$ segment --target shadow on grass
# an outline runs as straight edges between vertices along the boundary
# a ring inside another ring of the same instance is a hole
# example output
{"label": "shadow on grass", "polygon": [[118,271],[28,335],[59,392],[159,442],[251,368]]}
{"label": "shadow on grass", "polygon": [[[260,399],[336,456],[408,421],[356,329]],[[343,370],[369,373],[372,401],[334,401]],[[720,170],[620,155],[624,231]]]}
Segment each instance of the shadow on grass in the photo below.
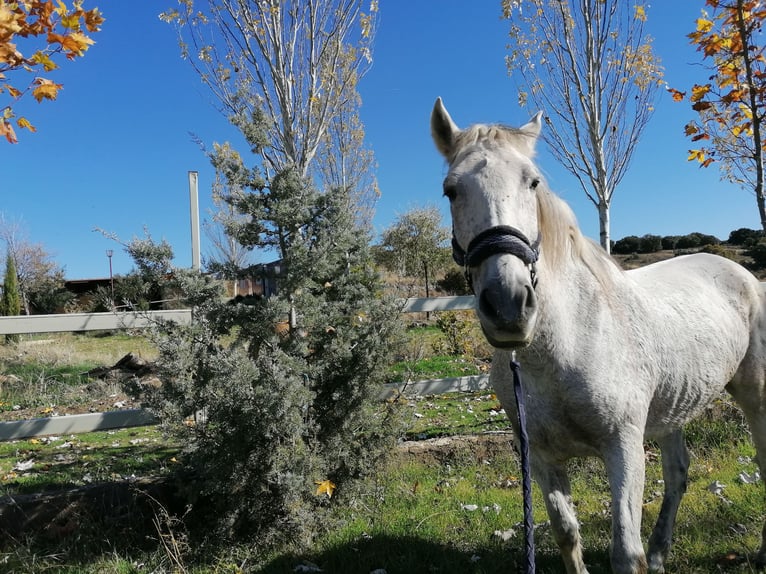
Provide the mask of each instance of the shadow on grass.
{"label": "shadow on grass", "polygon": [[[262,574],[286,574],[298,571],[311,571],[300,569],[301,565],[308,567],[314,565],[323,571],[336,574],[369,573],[382,569],[388,574],[436,573],[447,574],[503,574],[523,572],[524,558],[520,545],[509,546],[494,544],[464,550],[415,537],[395,537],[380,535],[330,549],[319,554],[303,556],[291,555],[281,556],[257,571]],[[560,573],[564,571],[563,563],[557,550],[546,549],[536,552],[536,573]],[[604,552],[587,554],[586,558],[591,574],[609,573],[608,556]]]}

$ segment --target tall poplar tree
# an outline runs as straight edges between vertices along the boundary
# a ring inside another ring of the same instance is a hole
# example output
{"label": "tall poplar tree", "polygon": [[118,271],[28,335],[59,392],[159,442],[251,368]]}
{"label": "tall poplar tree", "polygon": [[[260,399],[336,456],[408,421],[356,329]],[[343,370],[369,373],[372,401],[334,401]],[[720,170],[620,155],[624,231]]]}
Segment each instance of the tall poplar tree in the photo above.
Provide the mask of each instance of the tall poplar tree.
{"label": "tall poplar tree", "polygon": [[508,71],[517,85],[520,105],[533,107],[532,112],[542,110],[553,129],[543,130],[543,136],[552,154],[576,178],[585,194],[598,210],[601,246],[610,251],[610,211],[613,195],[626,172],[638,141],[654,110],[653,103],[663,75],[659,60],[652,50],[651,39],[644,30],[648,9],[641,3],[621,0],[502,0],[504,16],[510,21],[510,52],[507,58]]}

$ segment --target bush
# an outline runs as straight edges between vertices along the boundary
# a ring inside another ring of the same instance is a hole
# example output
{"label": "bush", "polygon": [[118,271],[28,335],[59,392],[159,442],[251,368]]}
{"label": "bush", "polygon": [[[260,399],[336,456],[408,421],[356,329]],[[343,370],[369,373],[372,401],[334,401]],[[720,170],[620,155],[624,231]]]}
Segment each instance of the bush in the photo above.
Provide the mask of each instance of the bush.
{"label": "bush", "polygon": [[751,247],[757,244],[759,240],[763,237],[763,231],[746,228],[740,228],[731,232],[728,239],[728,244],[741,245],[745,247]]}
{"label": "bush", "polygon": [[446,311],[438,313],[436,321],[437,325],[445,337],[444,349],[434,349],[438,352],[445,352],[450,355],[457,356],[471,356],[474,351],[471,334],[472,328],[472,323],[467,317],[466,312]]}
{"label": "bush", "polygon": [[471,293],[466,280],[464,272],[460,269],[450,269],[445,275],[443,279],[437,281],[437,286],[446,293],[450,295],[467,295]]}
{"label": "bush", "polygon": [[647,234],[640,238],[639,248],[639,252],[645,254],[659,252],[662,248],[662,239],[660,236]]}
{"label": "bush", "polygon": [[641,240],[638,236],[633,235],[627,236],[615,242],[611,251],[616,254],[625,254],[625,255],[638,252],[640,250]]}
{"label": "bush", "polygon": [[766,239],[762,239],[747,251],[747,255],[751,257],[754,263],[757,268],[761,268],[766,267]]}
{"label": "bush", "polygon": [[[380,460],[396,442],[398,426],[393,407],[381,408],[378,398],[380,386],[389,369],[401,325],[396,302],[384,296],[367,247],[369,238],[354,225],[349,190],[341,189],[319,193],[293,169],[275,176],[269,189],[256,187],[244,203],[234,194],[230,201],[250,217],[234,232],[246,248],[280,237],[283,268],[277,295],[233,304],[223,302],[217,284],[194,273],[173,271],[173,290],[184,294],[196,320],[189,327],[162,323],[156,333],[162,384],[146,401],[185,446],[178,478],[189,491],[189,530],[204,541],[223,543],[235,539],[253,539],[261,547],[288,541],[305,547],[327,525],[327,510],[339,500],[348,500],[358,494],[362,479],[375,471]],[[203,413],[196,424],[187,424],[194,413]],[[290,325],[286,331],[276,328],[279,323]]]}
{"label": "bush", "polygon": [[716,245],[720,244],[720,240],[714,236],[695,232],[681,237],[679,237],[676,243],[675,249],[687,249],[699,247],[706,245]]}
{"label": "bush", "polygon": [[701,252],[713,254],[721,256],[731,260],[736,261],[736,256],[733,250],[727,248],[722,245],[718,245],[706,244],[701,250]]}
{"label": "bush", "polygon": [[679,236],[672,235],[674,236],[663,236],[661,242],[662,240],[662,250],[675,250],[677,243],[679,239]]}

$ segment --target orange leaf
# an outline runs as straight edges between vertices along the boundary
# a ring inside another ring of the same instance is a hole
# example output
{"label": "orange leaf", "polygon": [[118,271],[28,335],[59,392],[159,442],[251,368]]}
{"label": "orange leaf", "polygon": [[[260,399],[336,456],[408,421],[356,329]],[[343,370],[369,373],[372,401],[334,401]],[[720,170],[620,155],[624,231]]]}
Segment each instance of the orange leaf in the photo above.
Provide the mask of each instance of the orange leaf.
{"label": "orange leaf", "polygon": [[0,120],[0,136],[4,136],[9,143],[14,144],[18,142],[13,128],[10,123],[6,120]]}
{"label": "orange leaf", "polygon": [[321,496],[322,494],[326,494],[328,498],[331,498],[336,486],[333,482],[328,479],[323,481],[314,481],[318,486],[316,492],[316,496]]}
{"label": "orange leaf", "polygon": [[710,90],[710,84],[706,85],[694,85],[692,89],[691,102],[698,102],[707,95]]}
{"label": "orange leaf", "polygon": [[675,102],[679,102],[683,100],[686,94],[685,92],[682,92],[673,88],[669,87],[667,89],[670,93],[672,97]]}
{"label": "orange leaf", "polygon": [[85,24],[86,28],[89,32],[94,32],[99,30],[101,25],[104,21],[97,7],[91,10],[84,13]]}

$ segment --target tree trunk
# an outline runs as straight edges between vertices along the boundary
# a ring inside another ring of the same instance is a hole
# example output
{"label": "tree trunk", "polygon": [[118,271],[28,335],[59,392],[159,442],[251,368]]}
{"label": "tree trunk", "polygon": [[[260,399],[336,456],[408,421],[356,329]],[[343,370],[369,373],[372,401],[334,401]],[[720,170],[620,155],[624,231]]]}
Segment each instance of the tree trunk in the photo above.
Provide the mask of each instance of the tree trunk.
{"label": "tree trunk", "polygon": [[605,200],[600,199],[598,206],[600,234],[600,244],[608,254],[611,252],[610,220],[610,206]]}

